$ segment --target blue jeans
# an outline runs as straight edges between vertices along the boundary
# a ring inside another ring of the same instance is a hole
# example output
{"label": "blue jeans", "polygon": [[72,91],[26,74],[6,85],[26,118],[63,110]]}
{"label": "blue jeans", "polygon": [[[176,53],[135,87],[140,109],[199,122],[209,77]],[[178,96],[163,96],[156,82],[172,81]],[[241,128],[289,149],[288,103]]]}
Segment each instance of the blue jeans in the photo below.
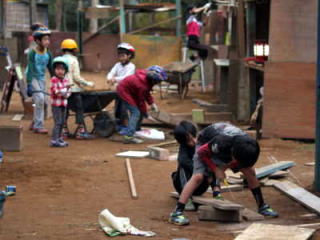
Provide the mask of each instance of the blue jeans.
{"label": "blue jeans", "polygon": [[143,117],[143,115],[137,107],[133,106],[128,103],[124,101],[123,102],[123,103],[125,107],[129,112],[130,113],[128,125],[127,132],[126,136],[133,136],[136,131],[140,129],[141,124]]}

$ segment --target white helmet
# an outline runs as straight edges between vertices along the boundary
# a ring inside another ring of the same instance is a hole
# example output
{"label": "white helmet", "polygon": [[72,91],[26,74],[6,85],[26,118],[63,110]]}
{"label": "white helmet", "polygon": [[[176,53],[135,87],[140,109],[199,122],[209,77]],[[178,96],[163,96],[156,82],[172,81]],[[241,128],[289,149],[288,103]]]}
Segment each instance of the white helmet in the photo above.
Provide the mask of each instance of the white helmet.
{"label": "white helmet", "polygon": [[132,59],[133,57],[134,59],[135,53],[135,49],[131,44],[123,42],[124,43],[120,43],[117,47],[118,53],[123,53],[123,52],[127,54],[130,54]]}

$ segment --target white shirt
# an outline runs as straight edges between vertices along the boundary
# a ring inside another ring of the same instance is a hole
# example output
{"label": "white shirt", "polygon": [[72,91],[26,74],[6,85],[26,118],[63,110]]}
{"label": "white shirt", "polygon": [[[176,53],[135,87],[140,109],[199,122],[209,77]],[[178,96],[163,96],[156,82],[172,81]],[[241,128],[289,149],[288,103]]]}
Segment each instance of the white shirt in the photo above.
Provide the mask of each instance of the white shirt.
{"label": "white shirt", "polygon": [[133,63],[129,62],[128,64],[124,65],[119,62],[117,63],[116,63],[109,73],[107,75],[107,79],[110,80],[114,78],[117,82],[118,83],[125,78],[130,75],[131,75],[135,73],[135,66]]}

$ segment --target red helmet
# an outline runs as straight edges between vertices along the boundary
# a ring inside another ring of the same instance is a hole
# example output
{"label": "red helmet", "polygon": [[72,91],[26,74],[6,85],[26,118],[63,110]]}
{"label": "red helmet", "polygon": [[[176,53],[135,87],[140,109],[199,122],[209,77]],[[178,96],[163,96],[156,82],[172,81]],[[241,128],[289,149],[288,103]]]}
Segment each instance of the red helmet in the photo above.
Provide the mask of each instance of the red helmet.
{"label": "red helmet", "polygon": [[131,44],[123,42],[124,43],[120,43],[117,47],[118,53],[127,53],[125,54],[131,55],[131,58],[134,58],[135,54],[135,49]]}

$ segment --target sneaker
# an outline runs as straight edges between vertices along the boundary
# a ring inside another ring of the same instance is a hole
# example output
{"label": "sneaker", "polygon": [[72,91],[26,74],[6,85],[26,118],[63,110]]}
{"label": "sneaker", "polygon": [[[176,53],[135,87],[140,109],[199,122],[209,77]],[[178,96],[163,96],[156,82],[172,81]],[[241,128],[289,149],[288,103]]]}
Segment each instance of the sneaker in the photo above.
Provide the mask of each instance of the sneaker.
{"label": "sneaker", "polygon": [[127,128],[122,128],[124,129],[121,129],[118,133],[123,136],[128,134]]}
{"label": "sneaker", "polygon": [[185,211],[195,211],[196,209],[195,205],[193,203],[192,199],[191,200],[190,198],[185,206]]}
{"label": "sneaker", "polygon": [[48,132],[48,130],[44,128],[35,128],[33,129],[34,133],[44,134],[47,134]]}
{"label": "sneaker", "polygon": [[218,200],[224,200],[224,199],[221,193],[219,192],[221,191],[213,191],[213,199]]}
{"label": "sneaker", "polygon": [[60,142],[59,140],[55,141],[56,140],[51,140],[50,145],[50,147],[66,147],[66,145],[65,144]]}
{"label": "sneaker", "polygon": [[262,215],[268,217],[278,217],[278,213],[274,210],[267,204],[264,204],[263,206],[259,208],[258,212]]}
{"label": "sneaker", "polygon": [[182,212],[174,212],[170,214],[169,222],[180,226],[187,225],[189,225],[190,222],[189,222],[188,218],[185,217]]}
{"label": "sneaker", "polygon": [[143,140],[136,138],[132,136],[125,135],[124,138],[124,143],[129,144],[139,144],[144,142]]}
{"label": "sneaker", "polygon": [[66,145],[64,146],[69,146],[69,143],[65,141],[64,140],[63,138],[59,138],[58,140],[60,143]]}
{"label": "sneaker", "polygon": [[93,136],[86,132],[84,128],[79,128],[76,132],[75,137],[76,139],[81,140],[92,139],[93,137]]}

